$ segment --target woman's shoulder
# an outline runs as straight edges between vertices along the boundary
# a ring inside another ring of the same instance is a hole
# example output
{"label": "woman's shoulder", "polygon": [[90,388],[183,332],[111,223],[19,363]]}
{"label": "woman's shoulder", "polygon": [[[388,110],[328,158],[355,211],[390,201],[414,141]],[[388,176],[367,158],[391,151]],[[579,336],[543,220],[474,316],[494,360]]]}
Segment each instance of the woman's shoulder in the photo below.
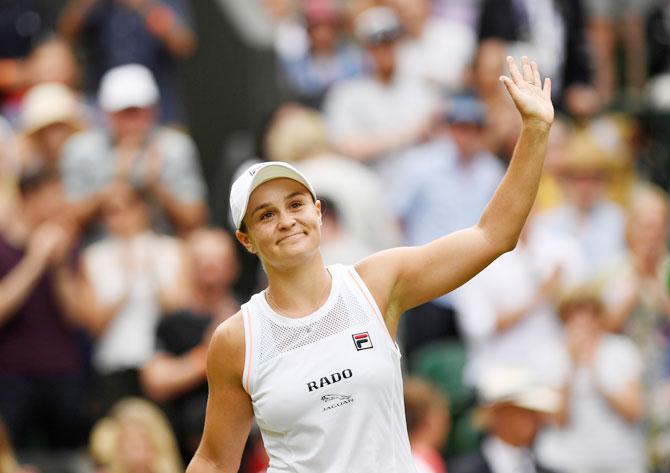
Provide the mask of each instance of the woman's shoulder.
{"label": "woman's shoulder", "polygon": [[210,342],[208,352],[208,373],[214,374],[214,370],[221,375],[226,375],[241,379],[244,370],[245,350],[244,323],[241,310],[224,321],[215,329]]}

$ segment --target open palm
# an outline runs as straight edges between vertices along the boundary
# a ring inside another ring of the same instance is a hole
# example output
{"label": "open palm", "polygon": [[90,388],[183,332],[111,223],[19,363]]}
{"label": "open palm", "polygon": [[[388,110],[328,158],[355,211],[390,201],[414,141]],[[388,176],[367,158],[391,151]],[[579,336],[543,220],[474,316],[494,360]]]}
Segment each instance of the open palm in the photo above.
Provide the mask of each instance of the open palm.
{"label": "open palm", "polygon": [[543,86],[537,64],[533,61],[529,61],[526,56],[522,56],[522,72],[520,72],[514,59],[508,55],[507,62],[511,78],[506,76],[500,77],[525,122],[534,122],[549,125],[553,122],[554,111],[551,99],[551,80],[546,77]]}

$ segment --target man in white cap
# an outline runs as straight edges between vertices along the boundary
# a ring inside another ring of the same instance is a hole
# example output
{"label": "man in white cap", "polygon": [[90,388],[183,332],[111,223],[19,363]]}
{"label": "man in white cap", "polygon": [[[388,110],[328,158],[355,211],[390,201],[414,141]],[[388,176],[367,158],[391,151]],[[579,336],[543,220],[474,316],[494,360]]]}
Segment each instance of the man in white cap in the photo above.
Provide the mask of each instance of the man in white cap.
{"label": "man in white cap", "polygon": [[201,225],[206,219],[205,186],[200,171],[196,146],[188,135],[172,128],[158,126],[159,91],[151,72],[142,65],[129,64],[109,70],[102,79],[98,97],[99,103],[108,120],[108,131],[90,131],[76,135],[65,145],[61,161],[61,172],[69,199],[78,204],[80,216],[83,222],[88,222],[94,217],[110,183],[116,180],[128,181],[147,190],[155,204],[155,223],[162,229],[185,233]]}
{"label": "man in white cap", "polygon": [[534,379],[529,371],[519,367],[500,365],[494,368],[479,380],[478,391],[482,405],[480,418],[486,432],[486,436],[480,449],[473,453],[457,459],[447,467],[450,473],[550,473],[551,471],[539,465],[533,457],[530,448],[542,426],[545,416],[558,412],[560,405],[560,396],[558,392],[540,384]]}
{"label": "man in white cap", "polygon": [[394,174],[396,162],[401,159],[403,149],[427,138],[436,100],[428,86],[421,79],[403,78],[397,73],[397,44],[402,32],[399,21],[394,12],[386,7],[372,7],[362,12],[355,20],[355,34],[370,57],[373,68],[372,74],[341,82],[331,89],[324,102],[324,114],[329,137],[337,149],[345,155],[361,161],[372,162],[382,178],[388,181]]}

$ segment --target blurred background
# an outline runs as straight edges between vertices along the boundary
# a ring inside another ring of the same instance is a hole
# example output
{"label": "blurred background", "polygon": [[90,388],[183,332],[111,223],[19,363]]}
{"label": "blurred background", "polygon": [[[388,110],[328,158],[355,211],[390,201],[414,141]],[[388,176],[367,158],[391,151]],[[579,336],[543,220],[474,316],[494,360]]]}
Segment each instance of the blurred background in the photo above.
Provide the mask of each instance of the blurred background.
{"label": "blurred background", "polygon": [[[260,160],[291,161],[309,177],[325,206],[321,248],[326,263],[353,264],[374,251],[400,245],[418,245],[475,223],[503,175],[522,123],[498,80],[507,55],[528,55],[552,81],[556,114],[537,202],[517,246],[460,289],[406,313],[399,336],[407,379],[405,399],[410,440],[419,473],[534,472],[600,473],[670,472],[670,259],[668,252],[670,169],[670,3],[666,0],[38,0],[2,0],[0,10],[0,473],[53,472],[165,473],[183,471],[200,441],[207,395],[205,356],[211,332],[265,283],[262,268],[235,241],[228,215],[228,187],[240,169]],[[240,472],[265,472],[267,462],[259,432],[251,432]]]}

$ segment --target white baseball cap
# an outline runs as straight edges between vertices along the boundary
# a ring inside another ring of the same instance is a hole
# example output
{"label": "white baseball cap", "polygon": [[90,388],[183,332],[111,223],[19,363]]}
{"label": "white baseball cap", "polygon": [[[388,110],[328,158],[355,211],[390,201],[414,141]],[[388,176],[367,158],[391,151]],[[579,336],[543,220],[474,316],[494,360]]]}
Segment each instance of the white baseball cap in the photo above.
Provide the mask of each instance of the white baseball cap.
{"label": "white baseball cap", "polygon": [[23,102],[21,116],[21,123],[23,130],[26,134],[31,134],[47,126],[57,123],[67,123],[76,128],[81,127],[82,115],[81,107],[73,91],[64,85],[52,82],[40,84],[31,88],[26,95]]}
{"label": "white baseball cap", "polygon": [[159,100],[159,92],[157,84],[150,70],[144,66],[137,64],[126,64],[109,70],[102,76],[98,94],[98,100],[101,107],[105,112],[114,113],[129,108],[147,108],[156,105]]}
{"label": "white baseball cap", "polygon": [[498,366],[488,371],[479,381],[477,386],[482,402],[486,405],[491,405],[504,403],[534,411],[546,413],[553,413],[558,411],[560,404],[560,394],[554,389],[540,383],[534,378],[530,371],[516,367],[504,366]]}
{"label": "white baseball cap", "polygon": [[303,185],[308,189],[314,200],[316,200],[316,194],[311,184],[304,175],[291,165],[287,163],[278,161],[269,161],[255,164],[246,169],[235,181],[231,187],[230,196],[230,200],[231,216],[236,229],[240,228],[243,219],[246,213],[247,207],[251,193],[259,186],[264,183],[271,180],[281,178],[287,178],[298,182]]}
{"label": "white baseball cap", "polygon": [[402,33],[400,21],[394,11],[390,8],[382,6],[374,6],[365,10],[356,17],[354,26],[355,36],[365,44],[372,45],[397,39]]}

